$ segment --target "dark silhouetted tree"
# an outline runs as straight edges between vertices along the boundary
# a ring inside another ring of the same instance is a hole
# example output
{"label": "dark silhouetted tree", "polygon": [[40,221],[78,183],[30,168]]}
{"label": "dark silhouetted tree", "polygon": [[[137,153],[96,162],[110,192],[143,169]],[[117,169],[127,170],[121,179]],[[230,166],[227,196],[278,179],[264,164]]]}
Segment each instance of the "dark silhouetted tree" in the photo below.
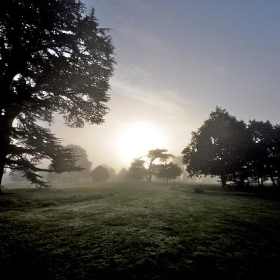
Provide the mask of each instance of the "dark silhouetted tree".
{"label": "dark silhouetted tree", "polygon": [[18,182],[16,183],[22,182],[26,182],[25,178],[24,177],[23,173],[22,173],[18,171],[13,171],[15,172],[11,172],[10,175],[10,180],[13,182]]}
{"label": "dark silhouetted tree", "polygon": [[[47,0],[43,1],[31,0],[10,0],[1,5],[0,14],[0,143],[0,184],[4,169],[21,171],[27,180],[38,184],[45,185],[36,172],[41,171],[54,171],[61,172],[79,169],[75,167],[75,157],[72,151],[61,146],[61,140],[56,138],[49,129],[42,126],[42,122],[52,123],[55,113],[62,114],[66,125],[73,127],[83,127],[85,123],[99,124],[104,121],[104,116],[108,111],[106,104],[109,99],[107,92],[109,88],[109,79],[113,72],[114,63],[112,39],[105,28],[100,28],[93,9],[88,14],[83,3],[77,0]],[[48,169],[40,168],[41,159],[47,159],[51,162]]]}
{"label": "dark silhouetted tree", "polygon": [[[157,174],[157,167],[158,163],[156,163],[157,161],[163,163],[167,163],[167,162],[171,157],[175,156],[171,154],[168,154],[166,149],[156,149],[148,151],[148,153],[146,157],[134,159],[129,170],[130,176],[134,176],[130,174],[132,174],[136,175],[134,177],[140,176],[141,180],[144,176],[148,182],[152,180],[152,176]],[[144,166],[146,165],[147,167]]]}
{"label": "dark silhouetted tree", "polygon": [[270,154],[270,161],[273,167],[271,178],[273,181],[274,186],[280,186],[280,125],[275,125],[274,128],[273,143],[273,147]]}
{"label": "dark silhouetted tree", "polygon": [[251,144],[251,139],[244,122],[236,120],[236,118],[230,115],[226,110],[216,107],[216,110],[211,113],[209,117],[197,131],[192,133],[192,138],[190,144],[182,151],[183,157],[183,162],[186,166],[189,176],[199,176],[203,175],[218,176],[222,182],[222,187],[226,187],[226,182],[237,176],[241,181],[242,185],[244,182],[244,168],[246,171],[247,158],[247,154]]}
{"label": "dark silhouetted tree", "polygon": [[107,168],[106,168],[101,165],[97,166],[93,171],[92,169],[91,176],[93,181],[96,182],[105,182],[110,178],[110,174]]}
{"label": "dark silhouetted tree", "polygon": [[152,176],[156,173],[156,163],[155,165],[156,160],[165,163],[172,157],[174,157],[174,155],[170,154],[168,154],[166,149],[155,149],[149,151],[147,156],[148,160],[148,166],[146,174],[146,178],[149,182],[150,181],[152,180]]}
{"label": "dark silhouetted tree", "polygon": [[274,143],[274,130],[273,126],[269,121],[265,122],[261,121],[251,120],[247,128],[250,134],[252,141],[252,145],[250,150],[251,152],[249,156],[248,163],[248,169],[250,173],[250,177],[257,182],[259,186],[263,186],[265,181],[270,177],[274,184],[273,168],[273,164],[272,155]]}
{"label": "dark silhouetted tree", "polygon": [[157,172],[156,176],[160,178],[165,178],[168,185],[169,179],[173,179],[174,183],[176,179],[176,178],[180,176],[181,175],[183,171],[182,170],[178,165],[171,162],[167,164],[161,164],[157,165],[156,170],[157,168]]}
{"label": "dark silhouetted tree", "polygon": [[76,156],[77,160],[75,164],[82,168],[83,168],[83,170],[76,172],[64,172],[60,174],[53,172],[48,174],[47,179],[47,180],[51,181],[55,181],[63,183],[66,182],[76,182],[80,180],[86,180],[90,178],[91,176],[91,167],[92,163],[88,160],[88,156],[86,150],[81,147],[77,145],[76,145],[71,144],[66,146],[66,148],[72,149],[72,150]]}

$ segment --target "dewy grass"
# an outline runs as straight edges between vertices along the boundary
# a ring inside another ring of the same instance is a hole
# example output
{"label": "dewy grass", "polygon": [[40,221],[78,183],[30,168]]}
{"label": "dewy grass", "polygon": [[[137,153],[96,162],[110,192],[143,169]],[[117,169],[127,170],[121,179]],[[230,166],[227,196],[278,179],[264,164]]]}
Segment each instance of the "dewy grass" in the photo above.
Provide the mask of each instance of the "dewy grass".
{"label": "dewy grass", "polygon": [[199,279],[207,277],[218,279],[243,279],[255,276],[269,277],[278,271],[280,260],[280,197],[275,197],[231,194],[213,191],[195,192],[193,186],[181,186],[175,189],[163,184],[139,182],[135,183],[83,184],[82,185],[56,186],[49,189],[24,189],[10,190],[11,194],[0,196],[0,217],[1,229],[0,262],[3,279],[150,279]]}

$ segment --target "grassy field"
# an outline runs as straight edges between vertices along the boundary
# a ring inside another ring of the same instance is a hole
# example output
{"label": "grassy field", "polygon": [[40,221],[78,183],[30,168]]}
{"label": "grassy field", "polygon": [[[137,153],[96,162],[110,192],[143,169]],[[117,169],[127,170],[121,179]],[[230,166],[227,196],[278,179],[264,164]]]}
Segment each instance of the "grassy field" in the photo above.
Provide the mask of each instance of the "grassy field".
{"label": "grassy field", "polygon": [[0,255],[1,279],[70,279],[206,279],[246,279],[250,277],[265,277],[270,280],[275,272],[278,276],[280,262],[280,197],[275,195],[239,194],[226,192],[214,191],[209,187],[202,193],[194,192],[194,186],[182,185],[175,189],[163,184],[141,182],[143,183],[116,183],[57,186],[47,189],[21,189],[5,190],[10,194],[0,195]]}

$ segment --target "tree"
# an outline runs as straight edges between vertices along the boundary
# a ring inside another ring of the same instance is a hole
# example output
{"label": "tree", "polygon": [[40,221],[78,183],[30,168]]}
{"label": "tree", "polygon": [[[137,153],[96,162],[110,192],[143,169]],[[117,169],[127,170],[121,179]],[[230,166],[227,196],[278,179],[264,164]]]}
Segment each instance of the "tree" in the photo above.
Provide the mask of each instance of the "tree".
{"label": "tree", "polygon": [[[156,149],[148,151],[148,152],[147,156],[143,157],[146,159],[140,158],[138,158],[134,159],[129,170],[130,177],[137,179],[135,178],[141,179],[145,177],[147,181],[151,181],[153,175],[156,175],[157,171],[157,166],[156,161],[162,162],[165,163],[167,162],[169,158],[174,157],[174,155],[170,154],[168,154],[166,149]],[[144,166],[146,165],[147,167]]]}
{"label": "tree", "polygon": [[155,149],[149,151],[147,156],[148,160],[148,166],[146,174],[146,179],[149,181],[153,180],[152,179],[152,175],[155,174],[156,170],[156,166],[155,161],[158,160],[165,163],[167,162],[169,158],[174,157],[174,155],[170,154],[168,154],[166,149]]}
{"label": "tree", "polygon": [[106,168],[101,165],[97,166],[93,171],[92,169],[91,176],[94,182],[105,182],[110,178],[110,174],[107,168]]}
{"label": "tree", "polygon": [[182,151],[183,157],[183,162],[190,177],[204,175],[217,176],[221,179],[222,187],[226,187],[226,183],[229,179],[238,175],[241,181],[241,185],[244,181],[244,168],[247,162],[247,155],[251,142],[250,136],[243,121],[239,121],[234,117],[230,115],[226,110],[216,107],[216,110],[211,113],[209,117],[197,131],[192,133],[191,143]]}
{"label": "tree", "polygon": [[169,179],[173,179],[175,183],[176,178],[182,174],[182,170],[178,165],[171,162],[167,164],[161,164],[157,166],[157,177],[161,178],[165,178],[167,181],[167,185]]}
{"label": "tree", "polygon": [[248,123],[248,130],[251,136],[253,142],[249,159],[248,169],[250,170],[251,175],[253,182],[257,182],[259,186],[264,187],[264,182],[270,179],[274,187],[280,184],[280,125],[273,125],[268,121],[265,122],[253,120]]}
{"label": "tree", "polygon": [[180,167],[182,171],[182,174],[180,175],[180,179],[185,182],[194,181],[198,180],[197,179],[197,178],[190,179],[185,169],[186,169],[185,165],[183,163],[183,156],[176,156],[172,158],[172,162]]}
{"label": "tree", "polygon": [[61,174],[55,173],[56,172],[49,173],[47,178],[49,181],[68,182],[76,182],[82,179],[87,179],[91,177],[91,171],[90,173],[92,163],[88,160],[88,156],[86,150],[81,147],[77,145],[70,144],[65,147],[70,149],[74,152],[77,159],[76,164],[82,168],[83,168],[83,170],[76,172],[65,172]]}
{"label": "tree", "polygon": [[128,178],[128,170],[126,168],[122,168],[119,172],[117,176],[117,180],[120,181],[126,181]]}
{"label": "tree", "polygon": [[114,181],[116,177],[116,173],[115,169],[105,164],[102,164],[102,166],[106,168],[108,171],[110,175],[110,181]]}
{"label": "tree", "polygon": [[250,176],[255,180],[256,180],[259,186],[263,186],[264,182],[270,177],[275,186],[274,174],[273,169],[273,160],[272,155],[274,147],[274,128],[272,124],[268,121],[264,122],[262,121],[250,120],[247,128],[250,134],[252,141],[251,152],[249,156],[249,161],[248,168],[250,172]]}
{"label": "tree", "polygon": [[144,165],[146,161],[140,158],[137,158],[133,160],[128,171],[127,177],[130,179],[136,180],[140,180],[146,177],[146,169]]}
{"label": "tree", "polygon": [[15,171],[15,172],[10,173],[10,180],[13,182],[19,183],[20,182],[25,182],[25,180],[22,173],[20,172]]}
{"label": "tree", "polygon": [[273,138],[273,147],[270,152],[270,160],[272,164],[273,168],[271,176],[272,176],[273,185],[276,186],[276,183],[279,188],[280,184],[280,125],[275,125],[274,128],[273,133],[274,131]]}
{"label": "tree", "polygon": [[[46,122],[49,126],[53,121],[55,113],[62,114],[66,125],[73,127],[83,127],[85,123],[100,124],[104,121],[104,116],[108,111],[106,104],[109,99],[107,92],[109,88],[109,79],[113,73],[113,69],[115,62],[113,56],[113,44],[111,38],[108,34],[108,29],[100,28],[93,9],[88,14],[84,5],[78,0],[48,0],[44,1],[28,0],[10,0],[1,5],[0,14],[0,117],[0,186],[4,170],[14,170],[23,172],[26,179],[34,183],[45,185],[37,173],[38,171],[57,172],[80,170],[75,164],[75,156],[72,150],[64,148],[61,143],[61,139],[57,139],[51,132],[49,128],[45,128],[42,124]],[[49,159],[49,168],[40,168],[41,159]]]}

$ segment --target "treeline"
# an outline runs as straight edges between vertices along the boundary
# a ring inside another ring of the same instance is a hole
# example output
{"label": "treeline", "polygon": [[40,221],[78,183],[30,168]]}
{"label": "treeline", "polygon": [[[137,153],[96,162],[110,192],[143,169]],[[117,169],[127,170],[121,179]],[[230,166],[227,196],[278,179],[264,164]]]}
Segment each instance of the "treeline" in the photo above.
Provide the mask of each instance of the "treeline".
{"label": "treeline", "polygon": [[264,122],[262,121],[250,120],[247,124],[242,120],[238,120],[224,109],[216,107],[216,110],[211,113],[209,117],[197,131],[192,133],[191,143],[182,151],[184,163],[189,176],[218,176],[223,187],[229,184],[237,188],[242,188],[255,185],[263,187],[265,183],[269,183],[275,187],[280,185],[280,125],[273,125],[268,121]]}

